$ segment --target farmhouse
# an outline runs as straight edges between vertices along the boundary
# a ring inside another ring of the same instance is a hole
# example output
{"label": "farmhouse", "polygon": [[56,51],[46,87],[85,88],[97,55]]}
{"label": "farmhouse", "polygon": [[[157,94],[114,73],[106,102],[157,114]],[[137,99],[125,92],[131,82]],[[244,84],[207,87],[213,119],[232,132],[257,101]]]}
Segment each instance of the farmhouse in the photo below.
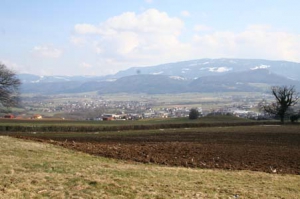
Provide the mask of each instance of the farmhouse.
{"label": "farmhouse", "polygon": [[32,116],[31,119],[42,119],[42,115],[38,114],[36,114]]}
{"label": "farmhouse", "polygon": [[115,120],[116,119],[116,115],[112,114],[104,114],[102,117],[103,121],[108,121]]}
{"label": "farmhouse", "polygon": [[102,120],[104,121],[119,120],[126,120],[128,116],[125,114],[117,115],[119,114],[103,114],[102,116]]}
{"label": "farmhouse", "polygon": [[4,118],[8,119],[12,119],[16,117],[12,114],[6,114],[8,115],[4,115]]}

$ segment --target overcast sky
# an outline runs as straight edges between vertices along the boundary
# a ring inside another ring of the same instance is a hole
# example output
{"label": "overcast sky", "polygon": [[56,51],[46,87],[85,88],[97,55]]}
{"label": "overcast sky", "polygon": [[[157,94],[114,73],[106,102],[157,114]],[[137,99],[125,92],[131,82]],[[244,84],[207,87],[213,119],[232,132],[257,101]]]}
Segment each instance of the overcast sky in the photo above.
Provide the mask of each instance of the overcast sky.
{"label": "overcast sky", "polygon": [[0,62],[19,73],[29,73],[43,75],[95,75],[100,76],[114,73],[135,66],[148,66],[185,60],[208,58],[255,58],[277,60],[283,60],[300,62],[300,27],[299,23],[300,15],[300,0],[295,0],[0,0]]}

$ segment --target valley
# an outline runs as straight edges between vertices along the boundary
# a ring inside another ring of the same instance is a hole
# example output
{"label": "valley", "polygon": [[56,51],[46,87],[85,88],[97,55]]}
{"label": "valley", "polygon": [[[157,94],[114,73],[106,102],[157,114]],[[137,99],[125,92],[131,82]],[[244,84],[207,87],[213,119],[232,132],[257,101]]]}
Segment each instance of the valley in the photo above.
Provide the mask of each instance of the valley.
{"label": "valley", "polygon": [[191,93],[169,94],[130,94],[126,93],[108,94],[101,95],[92,93],[51,95],[23,95],[21,108],[12,110],[14,115],[24,119],[29,118],[35,114],[39,114],[46,118],[60,118],[82,120],[99,120],[103,114],[111,114],[120,115],[128,117],[143,118],[162,118],[166,117],[170,118],[183,117],[187,117],[191,108],[198,108],[203,116],[210,114],[234,114],[243,113],[243,117],[247,117],[247,113],[256,117],[261,114],[257,107],[258,103],[263,99],[268,100],[272,100],[272,96],[266,93],[252,92],[212,93]]}

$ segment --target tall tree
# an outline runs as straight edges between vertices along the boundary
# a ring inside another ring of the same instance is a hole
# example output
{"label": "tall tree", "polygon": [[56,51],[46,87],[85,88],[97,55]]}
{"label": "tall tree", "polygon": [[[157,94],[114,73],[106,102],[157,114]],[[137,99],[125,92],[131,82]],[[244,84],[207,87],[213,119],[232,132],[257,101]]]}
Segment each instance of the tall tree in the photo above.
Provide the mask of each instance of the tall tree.
{"label": "tall tree", "polygon": [[268,113],[271,114],[279,116],[282,123],[284,123],[284,119],[287,112],[290,107],[291,107],[298,103],[297,102],[299,98],[299,94],[296,91],[294,86],[275,86],[271,87],[271,92],[272,94],[275,98],[275,102],[268,104],[262,106],[263,110]]}
{"label": "tall tree", "polygon": [[189,119],[197,119],[198,118],[200,114],[198,110],[194,108],[192,108],[189,113]]}
{"label": "tall tree", "polygon": [[18,96],[19,92],[19,87],[21,83],[19,79],[17,78],[15,73],[7,68],[4,64],[0,63],[0,105],[5,106],[3,107],[13,106],[17,104],[19,100]]}

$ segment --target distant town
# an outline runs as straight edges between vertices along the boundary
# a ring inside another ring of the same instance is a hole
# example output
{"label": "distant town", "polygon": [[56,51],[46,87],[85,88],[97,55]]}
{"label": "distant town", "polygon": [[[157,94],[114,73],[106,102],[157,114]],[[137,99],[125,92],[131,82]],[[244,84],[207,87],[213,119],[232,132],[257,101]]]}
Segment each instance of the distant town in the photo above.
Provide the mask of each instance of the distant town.
{"label": "distant town", "polygon": [[97,95],[86,95],[66,96],[62,95],[58,96],[30,96],[22,97],[22,104],[16,109],[8,110],[1,115],[6,118],[35,119],[47,119],[45,118],[62,119],[89,120],[99,121],[104,120],[135,120],[149,118],[173,118],[188,117],[191,108],[198,109],[200,116],[215,115],[233,115],[237,117],[255,119],[267,119],[270,117],[258,109],[258,103],[263,100],[272,100],[272,96],[258,93],[236,94],[225,93],[221,94],[204,95],[199,97],[199,94],[190,94],[185,97],[177,96],[178,100],[171,100],[172,96],[165,97],[164,95],[152,96],[137,95],[139,99],[133,100],[132,98],[125,95],[120,96],[116,95],[112,97],[105,97]]}

